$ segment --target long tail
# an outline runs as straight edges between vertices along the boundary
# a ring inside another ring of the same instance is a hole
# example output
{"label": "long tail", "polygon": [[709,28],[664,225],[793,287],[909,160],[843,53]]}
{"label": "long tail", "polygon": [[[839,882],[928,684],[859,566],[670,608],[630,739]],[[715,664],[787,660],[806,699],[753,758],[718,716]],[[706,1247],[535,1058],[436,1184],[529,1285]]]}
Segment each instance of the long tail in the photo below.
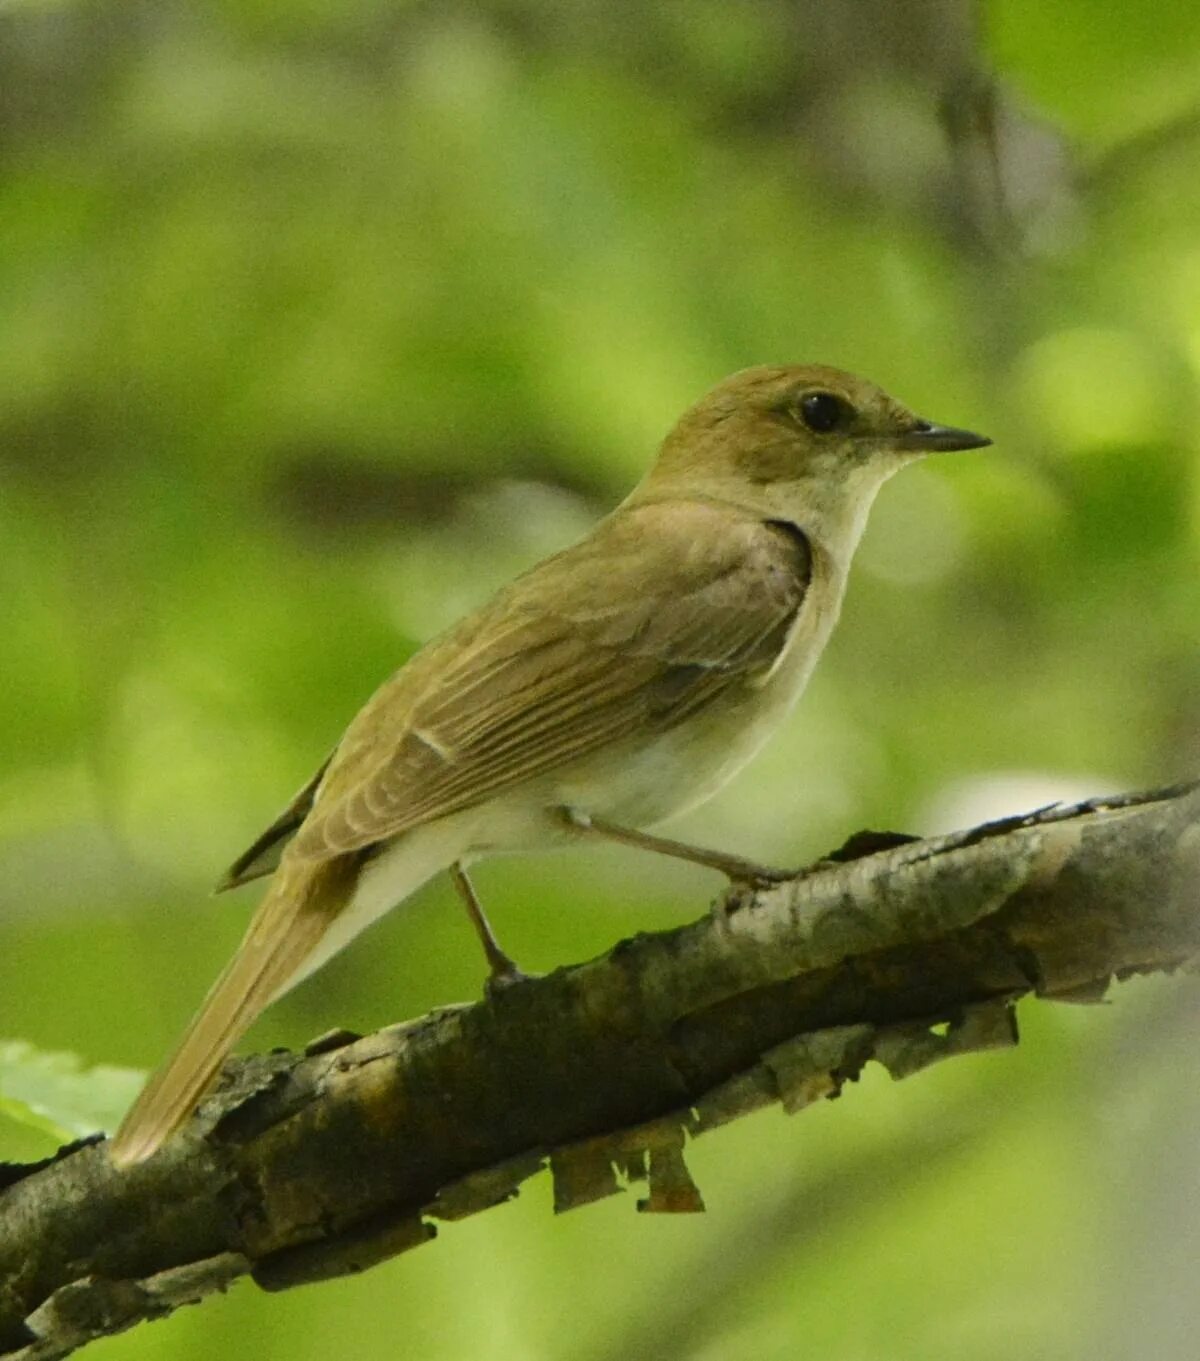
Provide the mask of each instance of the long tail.
{"label": "long tail", "polygon": [[306,971],[304,966],[349,898],[354,884],[354,866],[344,858],[315,865],[282,866],[250,923],[237,952],[215,982],[170,1059],[152,1077],[124,1119],[110,1146],[111,1159],[120,1167],[147,1159],[186,1121],[215,1078],[227,1054],[264,1008]]}

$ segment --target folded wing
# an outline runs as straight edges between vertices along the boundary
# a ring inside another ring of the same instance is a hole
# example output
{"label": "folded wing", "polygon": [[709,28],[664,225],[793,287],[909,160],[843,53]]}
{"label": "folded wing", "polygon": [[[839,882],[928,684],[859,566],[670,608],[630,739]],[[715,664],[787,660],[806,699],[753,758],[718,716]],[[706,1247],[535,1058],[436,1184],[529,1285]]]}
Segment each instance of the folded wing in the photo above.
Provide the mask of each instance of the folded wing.
{"label": "folded wing", "polygon": [[623,510],[601,524],[588,540],[541,564],[445,636],[426,647],[381,688],[351,725],[333,758],[289,853],[301,859],[322,859],[370,846],[426,822],[457,812],[634,734],[672,728],[732,686],[745,684],[767,671],[779,655],[803,602],[812,569],[808,544],[796,528],[758,520],[729,507],[690,503]]}

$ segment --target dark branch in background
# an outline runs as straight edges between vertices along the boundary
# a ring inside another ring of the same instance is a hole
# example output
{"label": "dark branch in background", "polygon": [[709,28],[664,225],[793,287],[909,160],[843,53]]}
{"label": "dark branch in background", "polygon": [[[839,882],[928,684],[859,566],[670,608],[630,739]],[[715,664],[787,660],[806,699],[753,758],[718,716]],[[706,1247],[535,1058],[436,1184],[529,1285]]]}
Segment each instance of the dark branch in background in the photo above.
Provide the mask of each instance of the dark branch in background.
{"label": "dark branch in background", "polygon": [[373,536],[391,543],[404,528],[415,525],[424,530],[454,521],[472,501],[488,495],[507,482],[533,482],[562,489],[587,501],[598,516],[618,489],[604,485],[589,462],[570,449],[546,441],[531,450],[528,439],[521,451],[425,448],[403,452],[383,449],[371,455],[350,447],[314,446],[282,450],[275,460],[279,471],[264,491],[263,504],[290,527],[310,538],[325,539],[353,534],[357,540]]}
{"label": "dark branch in background", "polygon": [[1127,190],[1130,177],[1141,172],[1163,158],[1187,149],[1200,140],[1200,108],[1190,107],[1160,123],[1135,133],[1098,157],[1087,169],[1084,187],[1093,194]]}
{"label": "dark branch in background", "polygon": [[685,928],[624,941],[604,957],[362,1039],[333,1035],[307,1052],[233,1061],[194,1129],[143,1166],[117,1174],[98,1145],[79,1146],[46,1165],[12,1170],[0,1201],[0,1354],[40,1361],[212,1293],[246,1273],[270,1290],[362,1269],[434,1236],[430,1219],[456,1219],[501,1202],[548,1161],[560,1210],[618,1191],[623,1178],[646,1182],[642,1210],[689,1211],[703,1208],[682,1156],[685,1140],[768,1104],[794,1111],[837,1092],[873,1058],[899,1078],[952,1054],[1015,1043],[1012,1004],[1022,994],[1095,1001],[1115,976],[1176,968],[1200,955],[1200,785],[1032,814],[947,837],[905,844],[784,883]]}

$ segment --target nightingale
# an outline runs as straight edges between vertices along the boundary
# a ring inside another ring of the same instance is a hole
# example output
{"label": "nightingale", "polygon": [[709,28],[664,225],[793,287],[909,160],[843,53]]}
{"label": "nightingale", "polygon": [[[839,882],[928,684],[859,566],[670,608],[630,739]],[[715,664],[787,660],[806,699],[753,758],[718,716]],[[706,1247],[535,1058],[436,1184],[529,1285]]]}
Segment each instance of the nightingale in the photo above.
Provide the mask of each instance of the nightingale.
{"label": "nightingale", "polygon": [[493,853],[537,850],[582,839],[605,839],[697,862],[745,884],[781,877],[740,857],[681,844],[646,830],[705,801],[756,753],[799,697],[837,620],[853,554],[877,490],[899,468],[930,452],[976,449],[991,443],[986,437],[921,419],[867,380],[824,366],[760,366],[733,374],[686,411],[662,443],[656,461],[630,495],[581,541],[541,562],[412,656],[366,703],[320,770],[226,874],[219,889],[271,874],[270,884],[232,960],[213,985],[174,1053],[147,1084],[113,1139],[111,1155],[119,1165],[143,1161],[184,1123],[214,1080],[227,1053],[262,1010],[437,872],[448,871],[479,935],[495,983],[523,977],[495,939],[466,873],[471,862]]}

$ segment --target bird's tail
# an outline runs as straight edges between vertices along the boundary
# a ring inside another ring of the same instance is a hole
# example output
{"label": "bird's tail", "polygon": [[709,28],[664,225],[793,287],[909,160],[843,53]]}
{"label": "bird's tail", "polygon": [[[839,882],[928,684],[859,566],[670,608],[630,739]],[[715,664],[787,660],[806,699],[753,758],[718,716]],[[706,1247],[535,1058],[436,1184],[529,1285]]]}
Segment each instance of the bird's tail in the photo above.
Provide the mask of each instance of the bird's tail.
{"label": "bird's tail", "polygon": [[345,858],[312,865],[281,866],[234,956],[217,979],[171,1057],[152,1077],[123,1121],[110,1146],[110,1156],[119,1167],[139,1162],[151,1156],[187,1119],[214,1080],[227,1054],[264,1008],[308,970],[304,968],[334,919],[346,904],[353,886],[353,870]]}

